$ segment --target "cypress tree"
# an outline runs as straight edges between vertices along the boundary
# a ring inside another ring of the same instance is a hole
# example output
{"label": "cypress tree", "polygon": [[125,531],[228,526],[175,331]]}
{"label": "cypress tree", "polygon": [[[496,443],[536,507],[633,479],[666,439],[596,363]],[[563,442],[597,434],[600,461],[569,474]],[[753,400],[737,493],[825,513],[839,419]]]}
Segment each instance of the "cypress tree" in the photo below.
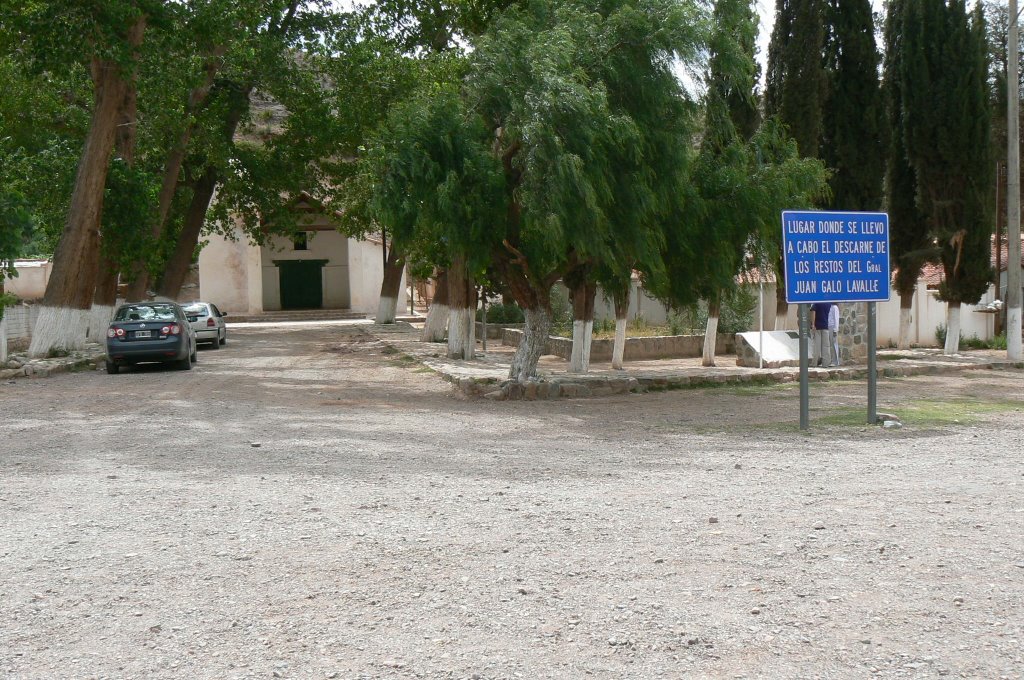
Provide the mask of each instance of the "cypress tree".
{"label": "cypress tree", "polygon": [[939,248],[944,277],[938,296],[948,304],[946,354],[958,351],[961,303],[978,303],[993,277],[990,261],[991,224],[989,194],[992,183],[989,104],[986,78],[987,64],[983,17],[979,9],[970,20],[962,0],[908,0],[902,26],[903,45],[899,76],[903,109],[903,131],[908,159],[916,177],[917,206],[926,217],[931,232]]}
{"label": "cypress tree", "polygon": [[927,220],[916,204],[916,175],[907,157],[904,135],[902,93],[899,77],[902,66],[902,25],[907,0],[891,0],[888,5],[885,29],[885,64],[883,86],[888,126],[892,133],[886,167],[885,183],[886,206],[890,219],[890,259],[895,272],[895,288],[900,297],[900,321],[898,345],[899,349],[908,349],[910,343],[909,334],[912,318],[912,307],[916,286],[923,266],[936,255]]}
{"label": "cypress tree", "polygon": [[[777,0],[775,24],[769,45],[765,95],[765,116],[778,118],[796,142],[799,156],[817,158],[822,129],[823,115],[822,104],[826,94],[827,80],[824,68],[823,49],[825,35],[824,22],[824,0]],[[784,270],[781,253],[781,232],[773,237],[778,255],[776,263],[776,329],[784,328],[788,307],[783,286]]]}
{"label": "cypress tree", "polygon": [[826,94],[827,82],[823,59],[825,9],[824,0],[778,0],[776,8],[776,21],[769,47],[765,100],[765,112],[767,116],[778,116],[796,142],[801,156],[817,158],[822,129],[823,103]]}
{"label": "cypress tree", "polygon": [[874,27],[870,0],[830,0],[827,7],[828,31],[825,54],[828,94],[823,110],[821,157],[833,171],[830,184],[832,192],[831,207],[840,210],[878,210],[882,204],[883,170],[885,152],[883,134],[884,109],[878,78],[879,54],[874,41]]}

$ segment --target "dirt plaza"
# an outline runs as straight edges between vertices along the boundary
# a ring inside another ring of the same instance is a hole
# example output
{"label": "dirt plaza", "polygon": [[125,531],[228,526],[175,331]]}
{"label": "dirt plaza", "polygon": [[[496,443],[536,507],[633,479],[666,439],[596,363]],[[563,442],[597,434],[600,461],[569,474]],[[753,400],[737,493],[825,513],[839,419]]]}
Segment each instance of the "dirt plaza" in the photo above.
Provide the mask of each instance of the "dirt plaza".
{"label": "dirt plaza", "polygon": [[361,326],[309,326],[237,329],[223,351],[204,351],[190,373],[142,368],[115,377],[92,371],[0,383],[0,672],[11,678],[705,678],[1020,677],[1024,672],[1024,553],[1024,468],[1020,458],[1023,393],[1020,370],[976,370],[881,380],[878,408],[899,414],[905,427],[892,431],[863,424],[864,383],[853,379],[812,385],[812,430],[797,431],[797,388],[794,384],[742,385],[542,402],[462,400],[432,370],[406,359]]}

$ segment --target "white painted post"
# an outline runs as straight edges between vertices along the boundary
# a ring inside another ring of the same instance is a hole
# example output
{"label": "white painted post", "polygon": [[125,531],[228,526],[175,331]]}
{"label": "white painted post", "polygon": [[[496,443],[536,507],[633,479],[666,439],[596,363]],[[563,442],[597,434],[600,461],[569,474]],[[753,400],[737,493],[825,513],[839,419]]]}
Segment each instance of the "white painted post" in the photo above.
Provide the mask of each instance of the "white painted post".
{"label": "white painted post", "polygon": [[1007,63],[1008,112],[1007,129],[1007,227],[1008,243],[1006,304],[1007,308],[1007,358],[1011,361],[1022,361],[1022,319],[1020,201],[1019,112],[1019,22],[1017,0],[1009,0],[1008,54]]}
{"label": "white painted post", "polygon": [[[6,363],[8,354],[7,339],[7,328],[6,315],[0,317],[0,364]],[[3,314],[2,310],[0,310],[0,314]]]}
{"label": "white painted post", "polygon": [[759,325],[759,369],[763,369],[763,302],[764,292],[763,281],[759,281],[759,309],[758,313]]}

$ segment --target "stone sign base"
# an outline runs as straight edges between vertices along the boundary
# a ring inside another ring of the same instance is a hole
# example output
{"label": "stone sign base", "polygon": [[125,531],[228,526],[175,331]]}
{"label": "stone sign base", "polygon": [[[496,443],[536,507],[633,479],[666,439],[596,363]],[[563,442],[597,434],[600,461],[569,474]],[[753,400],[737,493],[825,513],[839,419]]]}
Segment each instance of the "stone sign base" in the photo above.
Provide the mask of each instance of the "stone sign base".
{"label": "stone sign base", "polygon": [[[867,337],[867,303],[839,303],[840,312],[838,340],[841,365],[864,362],[868,354]],[[799,339],[797,330],[786,331],[764,331],[764,368],[776,368],[790,366],[799,366]],[[758,367],[759,331],[736,334],[737,366]],[[809,345],[809,357],[812,350]]]}

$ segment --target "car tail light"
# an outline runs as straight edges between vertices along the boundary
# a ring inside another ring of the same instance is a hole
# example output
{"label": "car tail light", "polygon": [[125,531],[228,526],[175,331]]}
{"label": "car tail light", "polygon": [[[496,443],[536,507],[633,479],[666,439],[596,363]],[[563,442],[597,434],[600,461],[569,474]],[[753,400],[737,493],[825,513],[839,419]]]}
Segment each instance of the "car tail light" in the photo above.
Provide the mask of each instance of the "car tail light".
{"label": "car tail light", "polygon": [[164,327],[160,330],[163,335],[178,335],[180,332],[180,326],[176,324],[172,324]]}
{"label": "car tail light", "polygon": [[108,328],[107,335],[108,338],[121,337],[125,336],[125,329],[118,327],[112,327]]}
{"label": "car tail light", "polygon": [[208,328],[209,327],[212,328],[216,326],[216,323],[213,317],[209,317],[206,324]]}

